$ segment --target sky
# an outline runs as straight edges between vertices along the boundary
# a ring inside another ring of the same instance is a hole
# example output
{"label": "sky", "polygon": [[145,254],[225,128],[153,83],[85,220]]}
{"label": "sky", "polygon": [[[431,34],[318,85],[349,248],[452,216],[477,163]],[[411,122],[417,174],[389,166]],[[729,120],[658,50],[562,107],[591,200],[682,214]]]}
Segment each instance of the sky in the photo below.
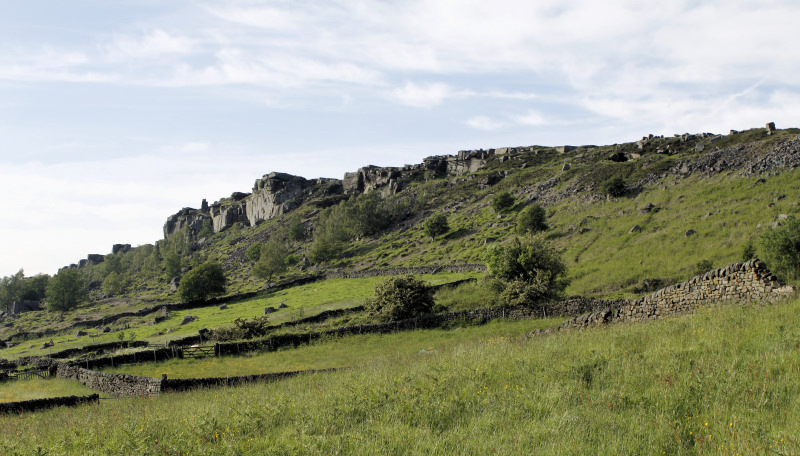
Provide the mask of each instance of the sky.
{"label": "sky", "polygon": [[183,207],[198,207],[204,197],[211,203],[238,191],[249,192],[257,178],[274,170],[308,177],[336,177],[365,165],[396,166],[421,162],[424,157],[472,149],[510,146],[608,144],[634,141],[645,135],[741,130],[775,122],[778,128],[800,127],[800,3],[795,0],[348,0],[182,0],[8,0],[0,3],[0,277],[24,268],[25,274],[51,273],[92,253],[107,254],[114,243],[145,244],[160,240],[165,219]]}

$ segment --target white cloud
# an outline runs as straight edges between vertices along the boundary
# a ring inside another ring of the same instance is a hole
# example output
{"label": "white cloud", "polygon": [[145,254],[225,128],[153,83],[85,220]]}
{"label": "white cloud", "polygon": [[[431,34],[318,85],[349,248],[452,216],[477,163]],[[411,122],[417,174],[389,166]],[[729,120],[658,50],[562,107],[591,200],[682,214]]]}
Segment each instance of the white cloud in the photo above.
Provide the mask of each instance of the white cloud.
{"label": "white cloud", "polygon": [[141,37],[132,37],[128,36],[115,38],[112,43],[106,45],[106,50],[110,59],[114,61],[124,60],[132,58],[139,59],[154,59],[166,54],[185,54],[193,51],[194,45],[192,40],[184,36],[174,36],[161,29],[157,29],[147,33]]}
{"label": "white cloud", "polygon": [[478,116],[470,118],[465,123],[472,128],[480,130],[491,131],[498,130],[504,128],[507,124],[501,121],[495,120],[485,116]]}
{"label": "white cloud", "polygon": [[447,99],[457,95],[448,85],[440,83],[432,83],[418,84],[407,81],[403,86],[396,88],[389,93],[390,99],[407,106],[423,108],[432,108],[441,104]]}
{"label": "white cloud", "polygon": [[542,113],[533,110],[529,110],[526,114],[519,116],[513,118],[518,123],[523,125],[536,126],[542,126],[546,125],[550,123]]}

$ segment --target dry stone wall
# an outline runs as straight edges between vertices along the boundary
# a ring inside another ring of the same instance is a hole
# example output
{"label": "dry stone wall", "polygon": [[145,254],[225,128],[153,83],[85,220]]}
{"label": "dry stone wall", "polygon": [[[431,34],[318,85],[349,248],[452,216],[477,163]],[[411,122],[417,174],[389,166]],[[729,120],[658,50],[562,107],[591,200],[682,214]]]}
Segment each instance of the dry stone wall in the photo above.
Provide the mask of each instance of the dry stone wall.
{"label": "dry stone wall", "polygon": [[72,396],[48,398],[36,399],[25,401],[20,401],[0,403],[0,414],[21,413],[19,414],[62,406],[74,406],[91,402],[96,402],[100,399],[98,394],[94,394],[87,396]]}
{"label": "dry stone wall", "polygon": [[615,322],[637,322],[690,312],[702,305],[720,303],[728,301],[752,301],[769,302],[790,297],[796,293],[794,287],[781,284],[775,276],[767,269],[766,264],[756,258],[743,263],[736,263],[723,268],[713,270],[684,282],[664,288],[638,299],[628,301],[621,305],[606,308],[596,312],[581,315],[563,324],[560,328],[580,328]]}
{"label": "dry stone wall", "polygon": [[91,389],[119,396],[129,397],[146,396],[157,394],[161,391],[161,379],[134,376],[126,374],[119,374],[98,372],[62,363],[57,363],[56,368],[56,375],[58,378],[74,380],[79,382]]}

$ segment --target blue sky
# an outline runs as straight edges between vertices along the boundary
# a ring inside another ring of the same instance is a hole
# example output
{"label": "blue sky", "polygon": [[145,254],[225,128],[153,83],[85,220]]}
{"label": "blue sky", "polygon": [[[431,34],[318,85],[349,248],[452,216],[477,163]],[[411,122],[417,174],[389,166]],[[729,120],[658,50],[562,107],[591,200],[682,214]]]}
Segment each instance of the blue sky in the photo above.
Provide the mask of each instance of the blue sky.
{"label": "blue sky", "polygon": [[185,206],[197,207],[203,197],[212,202],[235,191],[250,191],[254,180],[272,170],[310,177],[335,177],[369,164],[392,166],[420,162],[425,157],[468,149],[526,145],[605,144],[633,141],[644,135],[744,129],[774,121],[779,128],[799,126],[800,108],[800,3],[793,0],[727,1],[542,0],[429,1],[154,1],[7,1],[0,9],[0,277],[24,268],[27,274],[50,273],[91,253],[109,253],[113,243],[145,244],[158,240],[166,217]]}

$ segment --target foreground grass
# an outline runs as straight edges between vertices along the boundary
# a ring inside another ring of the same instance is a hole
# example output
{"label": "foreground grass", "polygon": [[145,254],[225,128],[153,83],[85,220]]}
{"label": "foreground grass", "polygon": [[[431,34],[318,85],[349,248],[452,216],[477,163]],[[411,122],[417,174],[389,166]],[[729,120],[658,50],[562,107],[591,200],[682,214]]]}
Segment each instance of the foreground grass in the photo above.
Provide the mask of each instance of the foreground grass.
{"label": "foreground grass", "polygon": [[103,371],[153,377],[160,377],[165,373],[171,378],[221,377],[301,370],[341,367],[365,367],[387,357],[412,356],[423,350],[436,351],[440,355],[449,354],[462,345],[488,338],[516,338],[536,329],[559,326],[566,318],[511,321],[493,321],[485,325],[458,327],[448,330],[440,329],[405,332],[383,335],[364,335],[318,340],[309,345],[294,349],[286,349],[273,352],[264,352],[241,356],[216,357],[200,359],[178,359],[157,363],[126,365]]}
{"label": "foreground grass", "polygon": [[75,381],[53,378],[46,379],[20,380],[12,380],[0,383],[0,402],[6,402],[23,401],[44,398],[70,396],[82,396],[96,393],[96,391],[90,389]]}
{"label": "foreground grass", "polygon": [[499,337],[474,341],[435,355],[411,353],[382,356],[360,368],[300,377],[274,383],[164,395],[155,398],[108,401],[75,409],[54,410],[25,416],[0,417],[0,445],[3,454],[31,454],[38,449],[47,454],[675,454],[800,454],[800,321],[800,299],[787,304],[703,309],[691,316],[636,325],[622,325],[520,341]]}

